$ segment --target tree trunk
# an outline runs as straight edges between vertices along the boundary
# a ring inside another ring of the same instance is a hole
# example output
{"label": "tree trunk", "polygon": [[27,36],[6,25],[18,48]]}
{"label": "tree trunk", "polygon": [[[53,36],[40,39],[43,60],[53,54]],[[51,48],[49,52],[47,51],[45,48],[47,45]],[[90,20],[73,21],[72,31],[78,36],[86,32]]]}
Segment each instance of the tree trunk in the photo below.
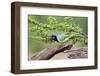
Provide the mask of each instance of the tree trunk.
{"label": "tree trunk", "polygon": [[47,60],[51,58],[55,55],[60,52],[63,52],[65,50],[70,50],[72,48],[72,44],[62,44],[58,46],[53,48],[49,47],[51,48],[46,48],[39,52],[34,53],[30,59],[28,60]]}

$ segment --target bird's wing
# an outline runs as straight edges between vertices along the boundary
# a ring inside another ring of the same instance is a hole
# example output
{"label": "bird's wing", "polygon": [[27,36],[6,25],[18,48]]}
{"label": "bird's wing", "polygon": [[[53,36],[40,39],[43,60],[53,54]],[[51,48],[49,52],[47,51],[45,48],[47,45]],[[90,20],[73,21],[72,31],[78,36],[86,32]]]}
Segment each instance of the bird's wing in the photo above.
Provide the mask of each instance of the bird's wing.
{"label": "bird's wing", "polygon": [[63,34],[61,35],[60,36],[58,39],[59,39],[59,42],[64,42],[68,40],[69,39],[68,35]]}

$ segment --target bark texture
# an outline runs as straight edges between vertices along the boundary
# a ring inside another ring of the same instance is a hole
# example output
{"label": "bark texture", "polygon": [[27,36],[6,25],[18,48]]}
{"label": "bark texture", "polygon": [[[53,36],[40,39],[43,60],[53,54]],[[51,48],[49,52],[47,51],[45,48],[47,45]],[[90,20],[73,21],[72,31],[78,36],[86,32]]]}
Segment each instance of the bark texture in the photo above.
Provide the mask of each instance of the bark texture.
{"label": "bark texture", "polygon": [[65,50],[70,50],[72,48],[72,44],[62,44],[58,46],[53,48],[49,47],[51,48],[46,48],[39,52],[34,53],[30,59],[31,60],[48,60],[58,53],[61,52],[63,52]]}
{"label": "bark texture", "polygon": [[82,47],[78,48],[74,49],[76,48],[68,50],[63,51],[67,54],[67,58],[71,59],[84,58],[88,58],[88,48],[86,47]]}

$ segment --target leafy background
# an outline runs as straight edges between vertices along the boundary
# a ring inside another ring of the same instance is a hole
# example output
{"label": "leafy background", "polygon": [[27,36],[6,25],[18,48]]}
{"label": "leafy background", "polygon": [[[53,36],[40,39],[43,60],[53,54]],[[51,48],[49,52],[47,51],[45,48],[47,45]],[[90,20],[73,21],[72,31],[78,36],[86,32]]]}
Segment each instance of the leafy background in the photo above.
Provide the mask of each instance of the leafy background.
{"label": "leafy background", "polygon": [[87,42],[87,38],[79,37],[74,36],[76,35],[76,32],[82,32],[86,34],[87,36],[88,26],[87,28],[88,24],[88,19],[87,17],[83,17],[67,16],[57,16],[41,15],[28,15],[28,51],[29,57],[35,52],[40,51],[45,48],[50,47],[54,47],[59,45],[60,44],[62,43],[52,42],[47,38],[50,36],[54,33],[57,32],[68,32],[72,33],[69,35],[74,37],[73,38],[68,40],[67,43],[74,42],[75,47],[86,46],[88,45],[84,44]]}

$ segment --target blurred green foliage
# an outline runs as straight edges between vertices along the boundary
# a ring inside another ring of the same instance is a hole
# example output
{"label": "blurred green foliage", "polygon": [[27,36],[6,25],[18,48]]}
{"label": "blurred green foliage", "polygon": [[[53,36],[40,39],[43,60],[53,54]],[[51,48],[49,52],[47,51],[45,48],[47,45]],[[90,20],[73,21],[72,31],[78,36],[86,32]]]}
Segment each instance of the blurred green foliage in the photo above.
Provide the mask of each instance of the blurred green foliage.
{"label": "blurred green foliage", "polygon": [[88,42],[87,37],[77,34],[77,33],[84,32],[86,35],[87,33],[87,17],[75,17],[59,16],[51,16],[35,15],[28,15],[28,44],[29,42],[28,46],[28,50],[31,51],[39,51],[39,50],[44,48],[50,46],[54,45],[56,43],[51,43],[50,45],[50,40],[49,42],[48,37],[52,35],[53,33],[58,32],[70,32],[70,35],[65,39],[65,43],[67,40],[68,42],[71,41],[74,43],[79,42],[84,44]]}

